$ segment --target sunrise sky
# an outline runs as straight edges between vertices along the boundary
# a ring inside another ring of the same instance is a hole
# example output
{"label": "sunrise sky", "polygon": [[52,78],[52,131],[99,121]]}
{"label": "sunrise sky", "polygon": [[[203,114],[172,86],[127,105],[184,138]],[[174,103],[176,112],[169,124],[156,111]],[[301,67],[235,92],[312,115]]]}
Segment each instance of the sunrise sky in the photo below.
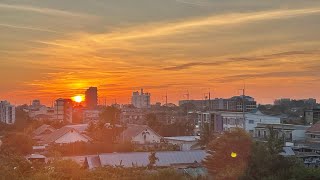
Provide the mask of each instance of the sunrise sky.
{"label": "sunrise sky", "polygon": [[201,99],[210,87],[214,97],[228,97],[239,94],[238,89],[242,88],[245,80],[248,95],[254,96],[259,103],[270,103],[278,97],[302,98],[313,97],[320,100],[320,0],[230,0],[226,1],[218,0],[20,0],[0,0],[0,99],[6,99],[15,104],[28,103],[33,99],[40,99],[47,104],[60,97],[67,98],[82,94],[88,86],[98,86],[100,98],[107,98],[108,103],[114,102],[128,103],[132,91],[143,87],[152,94],[152,102],[164,102],[163,96],[168,92],[170,102],[176,103],[189,90],[191,99]]}

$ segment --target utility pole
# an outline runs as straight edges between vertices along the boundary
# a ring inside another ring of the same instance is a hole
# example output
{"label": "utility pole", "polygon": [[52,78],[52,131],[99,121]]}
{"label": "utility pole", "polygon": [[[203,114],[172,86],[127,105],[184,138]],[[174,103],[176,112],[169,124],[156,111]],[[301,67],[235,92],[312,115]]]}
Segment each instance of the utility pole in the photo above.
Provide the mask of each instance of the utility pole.
{"label": "utility pole", "polygon": [[245,84],[243,89],[239,89],[242,91],[242,107],[243,121],[243,127],[246,132],[246,124],[245,111],[246,107],[245,102]]}
{"label": "utility pole", "polygon": [[184,98],[186,95],[187,99],[187,108],[186,106],[187,110],[187,123],[189,120],[189,112],[188,114],[189,109],[189,107],[188,109],[190,95],[188,89],[186,94],[183,94]]}

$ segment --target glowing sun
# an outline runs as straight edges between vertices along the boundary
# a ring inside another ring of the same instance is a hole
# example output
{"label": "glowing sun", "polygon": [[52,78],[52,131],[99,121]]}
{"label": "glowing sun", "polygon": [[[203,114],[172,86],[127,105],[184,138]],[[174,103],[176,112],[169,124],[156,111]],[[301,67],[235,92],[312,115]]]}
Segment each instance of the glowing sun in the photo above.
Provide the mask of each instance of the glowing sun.
{"label": "glowing sun", "polygon": [[78,103],[80,103],[84,100],[83,96],[79,95],[72,97],[72,100]]}

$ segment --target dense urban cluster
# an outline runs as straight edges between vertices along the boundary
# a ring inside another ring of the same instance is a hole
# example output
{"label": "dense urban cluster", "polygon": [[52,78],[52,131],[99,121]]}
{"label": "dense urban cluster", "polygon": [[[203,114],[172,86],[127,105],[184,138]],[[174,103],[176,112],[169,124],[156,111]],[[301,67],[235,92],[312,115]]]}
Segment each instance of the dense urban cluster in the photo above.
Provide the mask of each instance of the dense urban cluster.
{"label": "dense urban cluster", "polygon": [[90,87],[84,93],[84,99],[58,99],[49,107],[42,104],[40,100],[34,100],[28,105],[13,106],[7,101],[0,101],[0,174],[6,179],[164,179],[314,179],[320,178],[320,107],[314,98],[297,100],[285,99],[278,99],[271,105],[259,105],[253,98],[244,94],[227,99],[219,98],[211,98],[210,92],[203,100],[190,100],[188,96],[177,105],[168,102],[168,96],[164,104],[159,103],[151,104],[151,93],[141,91],[133,92],[130,104],[119,104],[115,103],[109,106],[98,101],[98,88]]}

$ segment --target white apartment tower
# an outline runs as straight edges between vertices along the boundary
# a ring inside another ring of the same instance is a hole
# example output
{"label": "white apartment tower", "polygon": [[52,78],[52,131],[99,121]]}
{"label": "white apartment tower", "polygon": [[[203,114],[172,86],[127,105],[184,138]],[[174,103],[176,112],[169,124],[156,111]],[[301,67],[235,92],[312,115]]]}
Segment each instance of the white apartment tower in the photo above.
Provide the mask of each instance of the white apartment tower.
{"label": "white apartment tower", "polygon": [[5,101],[0,101],[0,122],[7,124],[14,124],[15,122],[15,106],[11,105],[9,102]]}
{"label": "white apartment tower", "polygon": [[151,94],[149,93],[144,93],[143,89],[142,88],[140,94],[138,91],[134,92],[133,91],[132,100],[132,105],[133,105],[137,108],[150,108],[150,100]]}

